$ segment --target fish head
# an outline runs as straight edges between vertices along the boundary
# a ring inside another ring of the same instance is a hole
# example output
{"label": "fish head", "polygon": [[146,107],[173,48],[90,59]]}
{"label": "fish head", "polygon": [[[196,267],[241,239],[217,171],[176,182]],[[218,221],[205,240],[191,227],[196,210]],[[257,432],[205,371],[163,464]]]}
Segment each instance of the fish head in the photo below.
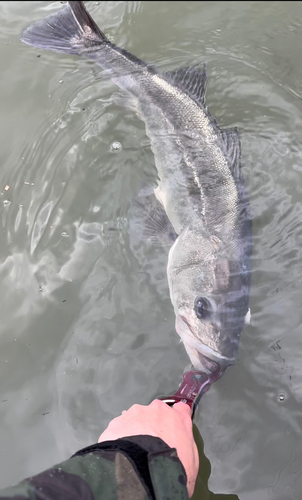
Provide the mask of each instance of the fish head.
{"label": "fish head", "polygon": [[208,373],[222,371],[228,366],[235,363],[239,345],[240,335],[245,323],[245,317],[248,312],[248,295],[249,287],[242,277],[238,261],[227,258],[226,252],[221,250],[218,239],[196,231],[185,230],[178,238],[170,250],[167,272],[171,298],[176,317],[176,329],[182,340],[193,365],[195,369]]}

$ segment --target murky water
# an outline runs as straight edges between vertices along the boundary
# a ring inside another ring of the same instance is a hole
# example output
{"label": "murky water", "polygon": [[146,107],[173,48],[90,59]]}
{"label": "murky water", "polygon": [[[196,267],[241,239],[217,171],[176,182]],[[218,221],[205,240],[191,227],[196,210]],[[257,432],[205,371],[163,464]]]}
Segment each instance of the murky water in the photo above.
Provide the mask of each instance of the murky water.
{"label": "murky water", "polygon": [[[142,121],[123,105],[125,97],[92,63],[72,57],[39,51],[21,44],[17,38],[24,26],[61,8],[60,2],[29,2],[0,2],[1,119],[0,214],[1,227],[0,260],[0,487],[6,486],[68,457],[79,448],[94,442],[108,421],[136,401],[147,405],[154,396],[176,390],[188,358],[174,330],[174,314],[169,297],[165,271],[165,259],[157,249],[143,248],[140,257],[132,253],[127,228],[127,212],[140,187],[156,179],[156,170]],[[302,2],[149,2],[86,2],[91,13],[114,42],[164,70],[206,60],[209,77],[206,104],[222,126],[238,126],[241,134],[243,168],[254,214],[253,286],[251,300],[252,322],[242,336],[238,361],[203,398],[196,419],[212,469],[208,485],[212,492],[237,495],[242,500],[300,499],[302,490],[302,314],[301,299],[302,277],[301,254],[302,232]]]}

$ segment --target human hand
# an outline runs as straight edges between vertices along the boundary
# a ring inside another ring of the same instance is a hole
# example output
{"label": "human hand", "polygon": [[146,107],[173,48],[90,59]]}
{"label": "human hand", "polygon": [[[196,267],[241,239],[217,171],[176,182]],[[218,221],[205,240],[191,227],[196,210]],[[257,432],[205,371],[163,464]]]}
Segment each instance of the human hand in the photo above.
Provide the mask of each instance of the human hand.
{"label": "human hand", "polygon": [[171,407],[159,400],[154,400],[147,406],[135,404],[128,411],[123,411],[121,416],[117,417],[110,422],[108,426],[99,438],[98,442],[117,439],[129,436],[140,435],[149,435],[161,438],[167,445],[177,450],[177,454],[185,469],[187,477],[187,486],[189,497],[193,495],[197,475],[199,466],[199,457],[196,445],[193,436],[193,427],[191,417],[191,410],[189,406],[183,403],[178,403]]}

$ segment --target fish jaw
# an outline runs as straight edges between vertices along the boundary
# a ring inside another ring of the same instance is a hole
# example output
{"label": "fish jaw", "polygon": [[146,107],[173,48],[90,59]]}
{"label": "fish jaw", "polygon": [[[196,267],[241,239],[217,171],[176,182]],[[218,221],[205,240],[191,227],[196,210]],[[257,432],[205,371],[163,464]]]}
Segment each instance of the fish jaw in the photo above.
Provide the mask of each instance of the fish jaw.
{"label": "fish jaw", "polygon": [[182,341],[189,357],[195,369],[208,374],[216,373],[220,371],[223,372],[227,366],[234,364],[236,362],[236,358],[230,358],[221,354],[203,343],[194,336],[188,324],[182,316],[177,316],[175,326],[176,330]]}

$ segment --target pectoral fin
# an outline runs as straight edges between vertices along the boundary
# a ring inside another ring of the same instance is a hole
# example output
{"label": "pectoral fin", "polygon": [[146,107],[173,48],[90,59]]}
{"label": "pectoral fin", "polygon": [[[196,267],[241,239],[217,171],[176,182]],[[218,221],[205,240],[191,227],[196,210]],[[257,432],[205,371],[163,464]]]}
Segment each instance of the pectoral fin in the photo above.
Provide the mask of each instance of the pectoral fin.
{"label": "pectoral fin", "polygon": [[153,194],[154,190],[152,188],[152,194],[147,194],[143,191],[134,201],[128,213],[128,230],[130,247],[136,262],[137,269],[141,269],[148,278],[148,286],[153,285],[156,289],[157,293],[162,297],[168,297],[167,268],[168,253],[174,242],[177,236],[161,204]]}
{"label": "pectoral fin", "polygon": [[177,237],[173,227],[165,212],[164,208],[154,195],[154,193],[145,195],[145,191],[142,191],[134,201],[129,211],[129,233],[133,243],[145,243],[159,247],[167,247],[168,250],[173,244]]}
{"label": "pectoral fin", "polygon": [[251,324],[250,323],[251,319],[251,315],[250,308],[249,308],[246,314],[244,319],[245,325]]}

